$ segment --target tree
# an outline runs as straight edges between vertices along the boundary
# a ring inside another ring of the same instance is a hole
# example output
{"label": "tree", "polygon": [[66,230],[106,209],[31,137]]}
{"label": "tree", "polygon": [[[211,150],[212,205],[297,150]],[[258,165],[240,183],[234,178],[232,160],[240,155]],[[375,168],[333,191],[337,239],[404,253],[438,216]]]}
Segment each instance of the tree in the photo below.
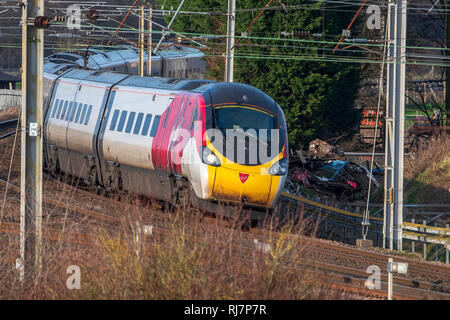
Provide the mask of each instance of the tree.
{"label": "tree", "polygon": [[[328,139],[353,129],[359,118],[359,113],[354,106],[359,80],[358,66],[349,64],[320,61],[312,61],[322,58],[324,53],[330,54],[333,46],[315,42],[292,42],[287,38],[283,41],[272,40],[292,31],[306,31],[328,35],[339,35],[351,18],[351,13],[331,12],[324,15],[323,3],[293,0],[278,1],[272,3],[271,7],[263,13],[248,32],[248,38],[243,38],[235,48],[235,81],[249,84],[258,88],[274,98],[285,111],[288,128],[290,146],[295,149],[316,138]],[[226,34],[226,18],[214,16],[181,15],[173,25],[174,30],[178,31],[214,34]],[[238,37],[250,24],[263,7],[267,4],[267,0],[241,0],[237,3],[236,34]],[[205,11],[211,10],[227,12],[227,1],[207,0],[190,0],[185,9]],[[177,0],[167,0],[165,7],[172,6],[176,8]],[[224,39],[218,46],[222,52],[225,52]],[[326,40],[322,36],[313,40]],[[263,37],[272,39],[257,39],[253,37]],[[223,75],[222,69],[215,73]],[[305,8],[298,8],[301,4]],[[217,64],[220,68],[224,64]]]}

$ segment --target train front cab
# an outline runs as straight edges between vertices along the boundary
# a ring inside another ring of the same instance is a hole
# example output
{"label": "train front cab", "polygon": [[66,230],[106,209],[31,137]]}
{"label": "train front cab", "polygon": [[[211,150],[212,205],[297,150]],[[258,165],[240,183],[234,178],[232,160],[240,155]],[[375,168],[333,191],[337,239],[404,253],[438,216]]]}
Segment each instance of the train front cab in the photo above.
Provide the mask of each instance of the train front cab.
{"label": "train front cab", "polygon": [[[217,86],[209,92],[210,101],[206,102],[206,134],[203,143],[202,156],[202,162],[208,165],[208,182],[211,200],[240,203],[249,206],[264,209],[274,207],[284,186],[287,172],[287,140],[285,119],[281,108],[269,97],[261,91],[247,85],[226,83]],[[278,130],[278,146],[273,150],[269,151],[275,142],[275,135],[271,141],[271,129]],[[265,157],[259,157],[266,152]],[[266,129],[267,136],[263,135]]]}

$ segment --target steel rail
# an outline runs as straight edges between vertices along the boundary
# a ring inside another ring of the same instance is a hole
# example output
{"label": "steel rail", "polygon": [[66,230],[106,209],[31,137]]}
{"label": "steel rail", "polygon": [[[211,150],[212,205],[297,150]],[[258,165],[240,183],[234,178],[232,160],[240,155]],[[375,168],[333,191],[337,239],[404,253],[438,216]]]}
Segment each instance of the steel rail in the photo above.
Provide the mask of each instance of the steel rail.
{"label": "steel rail", "polygon": [[[331,272],[345,273],[345,274],[334,276],[344,280],[340,282],[344,284],[348,283],[348,278],[346,275],[348,272],[354,276],[355,274],[364,279],[366,275],[364,271],[359,270],[346,267],[329,265],[313,261],[309,261],[309,263],[315,263],[315,266],[319,267],[322,271]],[[442,288],[432,283],[420,282],[413,280],[399,279],[399,282],[396,278],[396,283],[417,289],[418,288],[422,290],[421,294],[433,294],[429,290],[436,291],[442,291]],[[80,213],[88,215],[95,218],[105,219],[105,215],[101,214],[93,213],[88,210],[65,205],[66,204],[60,204],[65,208],[74,210]],[[46,237],[50,240],[61,240],[61,232],[57,230],[50,230],[49,232],[45,232]],[[12,224],[4,224],[3,228],[0,225],[0,231],[12,231]],[[76,235],[76,239],[75,243],[81,244],[86,243],[82,235]],[[160,227],[154,227],[158,230],[173,233],[173,230],[165,230]],[[85,191],[81,193],[85,193],[89,196],[94,196],[93,193]],[[361,284],[362,279],[356,279],[355,282]],[[110,203],[116,203],[116,201],[107,198]],[[119,219],[113,217],[113,221],[118,221]],[[49,203],[54,204],[54,199]],[[409,292],[408,297],[413,296]],[[105,198],[97,195],[95,195],[96,197]],[[106,220],[111,221],[111,217],[110,217]],[[4,179],[0,181],[1,182],[5,183]],[[12,189],[17,188],[15,185]],[[251,250],[248,246],[246,249]],[[13,233],[17,234],[17,230]],[[78,190],[78,188],[72,187]],[[117,204],[121,204],[119,201]]]}

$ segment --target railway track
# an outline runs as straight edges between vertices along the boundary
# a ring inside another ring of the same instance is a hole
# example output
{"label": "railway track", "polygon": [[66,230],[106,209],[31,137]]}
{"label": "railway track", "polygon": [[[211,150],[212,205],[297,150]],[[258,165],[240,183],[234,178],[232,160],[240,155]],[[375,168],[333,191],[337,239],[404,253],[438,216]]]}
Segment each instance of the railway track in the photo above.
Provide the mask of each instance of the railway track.
{"label": "railway track", "polygon": [[[365,287],[365,283],[367,275],[363,270],[313,261],[306,260],[297,260],[295,264],[283,267],[287,269],[295,269],[299,272],[306,272],[315,279],[310,281],[314,284],[329,287],[336,287],[343,291],[351,291],[357,294],[369,297],[378,298],[386,298],[387,294],[387,281],[386,276],[381,276],[381,290],[370,290]],[[435,290],[434,284],[416,281],[413,286],[406,280],[395,278],[394,290],[397,294],[393,295],[395,299],[418,299],[422,298],[437,299],[450,299],[450,293],[446,292],[440,292]],[[46,228],[43,233],[44,239],[54,241],[62,241],[73,244],[82,245],[89,245],[90,239],[90,235],[85,233],[78,233],[72,232],[62,235],[60,230]],[[240,246],[239,255],[234,251],[233,258],[249,263],[248,259],[251,255],[253,249],[248,246]],[[0,232],[18,235],[20,234],[20,225],[17,223],[2,223],[0,226]],[[154,227],[154,232],[163,233],[172,233],[172,231],[159,227]]]}
{"label": "railway track", "polygon": [[[18,118],[9,120],[1,121],[0,124],[0,130],[2,131],[7,129],[16,128],[18,120]],[[12,131],[11,131],[5,134],[0,135],[0,140],[6,138],[15,134],[16,132],[16,130]]]}
{"label": "railway track", "polygon": [[17,126],[18,118],[8,120],[0,121],[0,129],[5,129]]}
{"label": "railway track", "polygon": [[[297,262],[313,266],[315,274],[318,280],[325,285],[346,286],[352,287],[354,292],[379,298],[385,297],[384,291],[376,291],[365,289],[365,281],[368,276],[364,270],[305,259]],[[353,248],[333,245],[327,243],[317,239],[308,239],[309,249],[314,250],[318,249],[321,253],[354,261],[360,263],[372,263],[384,266],[387,260],[387,255],[369,252]],[[396,298],[400,299],[428,297],[443,299],[450,299],[450,294],[448,288],[435,283],[395,277],[396,286],[395,290],[399,293]],[[44,197],[44,202],[56,207],[74,212],[104,222],[116,224],[120,222],[120,218],[55,201]],[[398,258],[397,260],[410,263],[412,269],[419,268],[421,272],[435,272],[444,279],[448,279],[447,269],[429,264],[415,262],[409,259]],[[125,206],[123,202],[104,197],[69,185],[68,187],[74,189],[73,191],[96,200],[108,203],[117,207]],[[261,231],[256,234],[240,231],[244,233],[245,243],[239,246],[247,252],[242,256],[242,260],[249,257],[253,249],[252,240],[259,235],[262,241],[266,240]],[[89,234],[72,233],[67,241],[71,243],[82,244],[88,244]],[[12,233],[18,235],[20,225],[11,223],[1,223],[0,232]],[[61,230],[46,229],[43,236],[49,240],[61,240]],[[169,233],[173,231],[164,228],[164,222],[154,226],[154,232]],[[18,187],[10,184],[10,189],[19,192]],[[148,210],[138,206],[132,206],[142,212]],[[382,285],[387,280],[382,275]],[[0,180],[0,183],[5,184],[5,180]],[[162,218],[160,222],[166,219]]]}
{"label": "railway track", "polygon": [[[395,261],[408,262],[411,273],[424,275],[431,274],[445,283],[439,283],[435,281],[424,281],[403,277],[395,277],[395,299],[413,299],[425,297],[441,299],[450,299],[450,290],[448,284],[450,277],[450,268],[445,266],[430,264],[396,256]],[[322,285],[350,291],[363,295],[379,298],[385,298],[386,276],[382,276],[382,290],[368,290],[365,286],[365,282],[368,276],[364,268],[353,268],[346,266],[320,262],[305,258],[297,261],[288,267],[295,267],[302,271],[297,264],[306,264],[313,267],[316,278]],[[321,240],[308,238],[309,248],[317,254],[325,255],[339,259],[343,259],[359,265],[377,264],[384,271],[389,255],[340,245],[334,245]],[[43,198],[44,203],[62,211],[70,212],[112,225],[116,225],[122,221],[120,217],[84,208],[46,197]],[[51,178],[58,183],[66,185],[71,191],[88,198],[91,202],[95,200],[119,208],[123,208],[125,203],[84,190]],[[243,232],[245,241],[241,246],[246,252],[240,259],[248,259],[254,249],[252,242],[256,238],[266,242],[269,236],[262,230],[251,230],[254,232]],[[90,234],[72,232],[63,240],[71,243],[85,245],[89,243]],[[0,232],[19,235],[19,223],[8,222],[1,222],[0,227]],[[152,221],[155,232],[169,233],[172,231],[164,227],[167,217],[158,215],[156,220]],[[44,238],[52,241],[61,240],[61,231],[57,229],[47,229],[44,233]],[[0,122],[0,130],[17,124],[17,119]],[[127,204],[128,207],[143,213],[150,213],[150,209],[139,206]],[[9,189],[19,194],[21,188],[9,183]],[[6,181],[0,178],[0,184],[6,185]],[[307,210],[314,211],[310,206]],[[275,237],[280,235],[274,233]]]}

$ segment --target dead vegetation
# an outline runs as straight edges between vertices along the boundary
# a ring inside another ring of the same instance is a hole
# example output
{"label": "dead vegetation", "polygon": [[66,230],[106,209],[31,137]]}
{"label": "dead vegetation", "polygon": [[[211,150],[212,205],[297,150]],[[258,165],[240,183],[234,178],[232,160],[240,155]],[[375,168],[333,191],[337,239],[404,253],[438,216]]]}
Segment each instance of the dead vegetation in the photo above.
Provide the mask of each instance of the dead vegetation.
{"label": "dead vegetation", "polygon": [[[7,299],[293,299],[312,298],[325,295],[306,269],[307,266],[291,262],[299,261],[304,250],[305,242],[299,240],[304,231],[303,224],[285,224],[281,227],[273,220],[267,223],[267,237],[251,241],[241,229],[246,219],[224,220],[207,218],[196,210],[188,209],[165,213],[165,219],[153,225],[155,218],[162,213],[145,214],[125,205],[117,214],[121,216],[120,225],[107,225],[84,221],[55,212],[52,219],[45,219],[44,229],[60,230],[59,240],[44,240],[43,268],[35,282],[20,286],[18,271],[14,268],[16,259],[19,255],[18,247],[19,239],[16,235],[0,234],[0,244],[3,249],[0,256],[0,299]],[[72,265],[79,266],[81,273],[81,290],[69,290],[66,285],[68,277],[67,268]],[[81,243],[72,240],[81,229],[86,239]],[[273,236],[271,230],[283,231],[282,235]],[[56,224],[63,219],[66,224]],[[44,231],[44,237],[49,234]]]}
{"label": "dead vegetation", "polygon": [[405,157],[405,169],[404,173],[405,181],[405,199],[407,203],[450,203],[450,137],[447,135],[440,135],[442,136],[432,138],[422,143],[415,152],[412,153],[410,157]]}

